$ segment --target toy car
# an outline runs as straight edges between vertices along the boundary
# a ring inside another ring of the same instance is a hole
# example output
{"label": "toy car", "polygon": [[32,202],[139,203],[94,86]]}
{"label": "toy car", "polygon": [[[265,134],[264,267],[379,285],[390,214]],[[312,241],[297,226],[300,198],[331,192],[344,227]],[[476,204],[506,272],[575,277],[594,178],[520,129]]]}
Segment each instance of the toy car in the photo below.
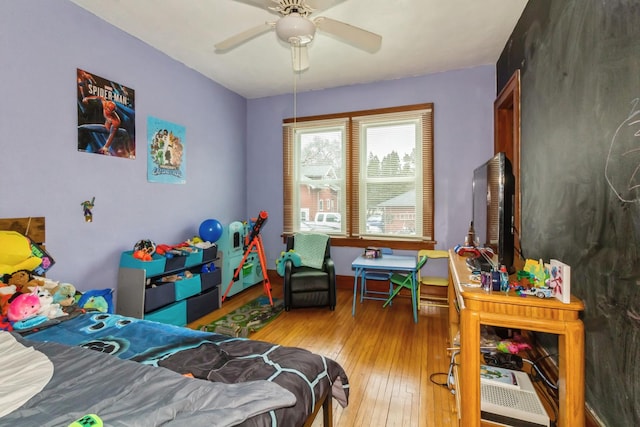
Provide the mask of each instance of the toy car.
{"label": "toy car", "polygon": [[520,295],[530,295],[535,296],[539,298],[549,298],[553,296],[553,292],[551,288],[545,286],[543,287],[532,287],[527,289],[523,289],[519,290]]}
{"label": "toy car", "polygon": [[473,246],[456,245],[454,250],[458,255],[462,256],[466,256],[470,255],[475,257],[479,257],[483,255],[483,254],[489,258],[491,258],[495,255],[492,249],[488,247],[481,248]]}

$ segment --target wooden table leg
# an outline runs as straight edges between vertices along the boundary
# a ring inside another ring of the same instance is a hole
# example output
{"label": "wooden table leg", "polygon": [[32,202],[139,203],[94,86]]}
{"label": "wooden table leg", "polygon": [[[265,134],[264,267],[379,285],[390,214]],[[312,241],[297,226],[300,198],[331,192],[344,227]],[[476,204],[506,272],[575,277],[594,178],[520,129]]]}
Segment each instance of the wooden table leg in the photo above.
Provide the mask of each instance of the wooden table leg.
{"label": "wooden table leg", "polygon": [[460,372],[458,390],[465,390],[461,394],[461,421],[460,425],[466,427],[480,427],[480,360],[479,356],[480,352],[480,318],[479,313],[468,309],[465,309],[460,311],[460,346],[461,350],[460,365]]}
{"label": "wooden table leg", "polygon": [[585,391],[584,372],[585,368],[584,345],[584,325],[580,320],[571,322],[565,322],[565,334],[559,334],[558,340],[559,378],[559,427],[575,426],[580,427],[585,426]]}

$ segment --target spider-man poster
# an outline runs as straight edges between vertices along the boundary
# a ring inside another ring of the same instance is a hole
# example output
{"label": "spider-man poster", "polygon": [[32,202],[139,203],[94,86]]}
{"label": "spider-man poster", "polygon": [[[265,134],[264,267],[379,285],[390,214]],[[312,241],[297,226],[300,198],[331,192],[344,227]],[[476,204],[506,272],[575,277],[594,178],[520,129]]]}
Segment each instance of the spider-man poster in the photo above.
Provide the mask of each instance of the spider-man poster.
{"label": "spider-man poster", "polygon": [[117,83],[77,68],[78,142],[78,151],[126,158],[135,159],[135,123],[134,90]]}

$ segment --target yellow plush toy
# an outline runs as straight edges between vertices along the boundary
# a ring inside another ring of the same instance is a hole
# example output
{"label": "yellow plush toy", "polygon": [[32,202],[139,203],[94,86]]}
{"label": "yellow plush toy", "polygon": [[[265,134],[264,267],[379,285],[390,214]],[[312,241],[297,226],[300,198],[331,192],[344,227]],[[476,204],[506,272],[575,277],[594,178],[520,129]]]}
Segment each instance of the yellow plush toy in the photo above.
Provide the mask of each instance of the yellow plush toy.
{"label": "yellow plush toy", "polygon": [[14,231],[4,231],[0,230],[0,277],[6,274],[10,274],[20,270],[25,270],[32,271],[41,264],[42,260],[32,254],[30,242],[26,237],[21,234]]}

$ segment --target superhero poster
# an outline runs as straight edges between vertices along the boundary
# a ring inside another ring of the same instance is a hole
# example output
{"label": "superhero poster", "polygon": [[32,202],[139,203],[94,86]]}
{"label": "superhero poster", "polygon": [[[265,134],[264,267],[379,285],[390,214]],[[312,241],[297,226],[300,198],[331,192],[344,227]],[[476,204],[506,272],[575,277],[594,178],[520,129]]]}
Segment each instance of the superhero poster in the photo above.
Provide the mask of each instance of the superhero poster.
{"label": "superhero poster", "polygon": [[147,168],[148,182],[154,182],[177,184],[182,184],[186,183],[186,164],[185,127],[156,118],[149,116],[147,122],[147,135],[148,145]]}
{"label": "superhero poster", "polygon": [[77,68],[78,142],[78,151],[124,158],[135,159],[135,123],[134,90],[117,83]]}

